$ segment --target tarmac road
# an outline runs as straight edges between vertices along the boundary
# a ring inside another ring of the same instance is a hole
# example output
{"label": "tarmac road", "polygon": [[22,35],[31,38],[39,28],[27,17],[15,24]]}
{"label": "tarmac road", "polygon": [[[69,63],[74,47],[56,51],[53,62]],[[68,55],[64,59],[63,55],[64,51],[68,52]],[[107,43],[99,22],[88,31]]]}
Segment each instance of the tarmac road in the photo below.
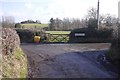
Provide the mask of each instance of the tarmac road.
{"label": "tarmac road", "polygon": [[109,48],[111,44],[107,43],[92,43],[90,44],[21,44],[21,46],[23,50],[27,55],[29,63],[29,77],[36,78],[114,78],[115,76],[109,71],[100,64],[97,60],[97,56],[100,54],[104,54]]}

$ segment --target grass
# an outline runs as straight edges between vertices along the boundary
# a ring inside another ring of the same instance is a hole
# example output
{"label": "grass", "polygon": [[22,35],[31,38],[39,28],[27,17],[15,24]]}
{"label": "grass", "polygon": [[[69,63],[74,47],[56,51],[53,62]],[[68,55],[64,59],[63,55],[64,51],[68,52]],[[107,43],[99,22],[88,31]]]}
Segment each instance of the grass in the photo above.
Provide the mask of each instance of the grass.
{"label": "grass", "polygon": [[30,23],[26,24],[21,24],[21,26],[26,27],[48,27],[48,24],[43,24],[33,23]]}
{"label": "grass", "polygon": [[17,54],[15,54],[15,58],[16,58],[19,63],[20,61],[19,65],[20,64],[19,72],[20,74],[19,73],[20,78],[24,78],[27,77],[27,71],[28,73],[27,66],[28,62],[27,64],[27,58],[25,54],[20,47],[19,49],[17,49],[15,53]]}
{"label": "grass", "polygon": [[44,33],[55,34],[70,34],[71,31],[47,31]]}
{"label": "grass", "polygon": [[15,54],[9,55],[4,55],[2,62],[2,69],[3,73],[2,71],[2,76],[5,78],[26,78],[27,76],[28,70],[27,66],[28,62],[27,64],[27,58],[25,54],[24,53],[21,48],[17,48],[14,53]]}

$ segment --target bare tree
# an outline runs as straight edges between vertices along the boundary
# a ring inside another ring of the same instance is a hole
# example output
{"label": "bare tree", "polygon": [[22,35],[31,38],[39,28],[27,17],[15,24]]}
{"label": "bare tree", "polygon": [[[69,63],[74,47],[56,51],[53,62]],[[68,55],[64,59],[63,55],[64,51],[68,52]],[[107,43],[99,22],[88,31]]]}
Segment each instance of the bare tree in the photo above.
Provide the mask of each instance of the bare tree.
{"label": "bare tree", "polygon": [[71,21],[72,25],[72,28],[76,29],[77,28],[82,28],[82,23],[80,19],[75,19],[74,17]]}
{"label": "bare tree", "polygon": [[49,26],[50,30],[73,30],[73,29],[86,27],[85,23],[86,25],[86,19],[85,21],[83,20],[78,19],[74,18],[70,19],[69,18],[65,18],[62,20],[58,18],[54,19],[51,18]]}
{"label": "bare tree", "polygon": [[81,22],[81,28],[82,28],[85,27],[83,28],[87,27],[87,19],[82,19]]}
{"label": "bare tree", "polygon": [[106,14],[104,18],[104,19],[106,26],[112,26],[118,24],[119,21],[118,18],[115,17],[109,14]]}
{"label": "bare tree", "polygon": [[88,10],[88,15],[87,13],[86,17],[88,28],[93,29],[97,28],[97,10],[94,8],[92,8]]}
{"label": "bare tree", "polygon": [[63,29],[65,30],[69,30],[70,29],[71,31],[72,28],[70,24],[72,23],[70,22],[69,18],[64,18],[63,21]]}
{"label": "bare tree", "polygon": [[41,24],[41,21],[40,20],[36,20],[36,24],[37,23]]}
{"label": "bare tree", "polygon": [[[104,25],[102,24],[105,24],[105,26],[113,26],[117,24],[118,24],[119,20],[118,22],[118,19],[113,16],[109,14],[104,14],[106,15],[100,15],[99,19],[100,27]],[[86,18],[88,25],[89,28],[97,28],[97,10],[94,8],[92,8],[88,10],[88,15],[87,13]]]}
{"label": "bare tree", "polygon": [[13,16],[2,16],[2,27],[7,28],[11,28],[15,27],[15,22],[13,21],[15,21]]}
{"label": "bare tree", "polygon": [[55,21],[52,17],[50,20],[49,26],[49,30],[54,30],[55,25]]}
{"label": "bare tree", "polygon": [[88,13],[86,17],[88,20],[92,18],[93,19],[97,19],[97,9],[95,8],[90,8],[88,11]]}
{"label": "bare tree", "polygon": [[55,30],[62,30],[63,28],[62,20],[58,18],[56,18],[55,21]]}

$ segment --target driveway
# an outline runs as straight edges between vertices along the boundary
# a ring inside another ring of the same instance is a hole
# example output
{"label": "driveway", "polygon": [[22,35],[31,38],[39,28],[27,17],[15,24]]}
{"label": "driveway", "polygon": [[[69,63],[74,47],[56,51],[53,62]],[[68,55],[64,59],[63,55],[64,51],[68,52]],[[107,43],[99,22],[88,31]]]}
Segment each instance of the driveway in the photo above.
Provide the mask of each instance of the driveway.
{"label": "driveway", "polygon": [[21,46],[23,50],[27,55],[29,63],[29,77],[36,78],[114,78],[115,76],[115,74],[108,70],[102,65],[97,61],[97,56],[100,54],[104,54],[109,48],[111,44],[107,43],[93,43],[89,44],[21,44]]}

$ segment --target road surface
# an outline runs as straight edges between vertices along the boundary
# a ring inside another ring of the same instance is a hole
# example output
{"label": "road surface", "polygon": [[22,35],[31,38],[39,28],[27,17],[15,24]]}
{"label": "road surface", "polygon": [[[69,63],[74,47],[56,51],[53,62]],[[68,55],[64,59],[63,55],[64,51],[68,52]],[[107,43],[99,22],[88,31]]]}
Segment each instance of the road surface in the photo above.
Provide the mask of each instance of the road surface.
{"label": "road surface", "polygon": [[29,63],[29,77],[36,78],[111,78],[115,77],[112,73],[103,66],[97,61],[97,56],[100,54],[104,54],[109,48],[111,44],[107,43],[93,43],[91,44],[21,44],[21,46],[23,50],[27,55]]}

